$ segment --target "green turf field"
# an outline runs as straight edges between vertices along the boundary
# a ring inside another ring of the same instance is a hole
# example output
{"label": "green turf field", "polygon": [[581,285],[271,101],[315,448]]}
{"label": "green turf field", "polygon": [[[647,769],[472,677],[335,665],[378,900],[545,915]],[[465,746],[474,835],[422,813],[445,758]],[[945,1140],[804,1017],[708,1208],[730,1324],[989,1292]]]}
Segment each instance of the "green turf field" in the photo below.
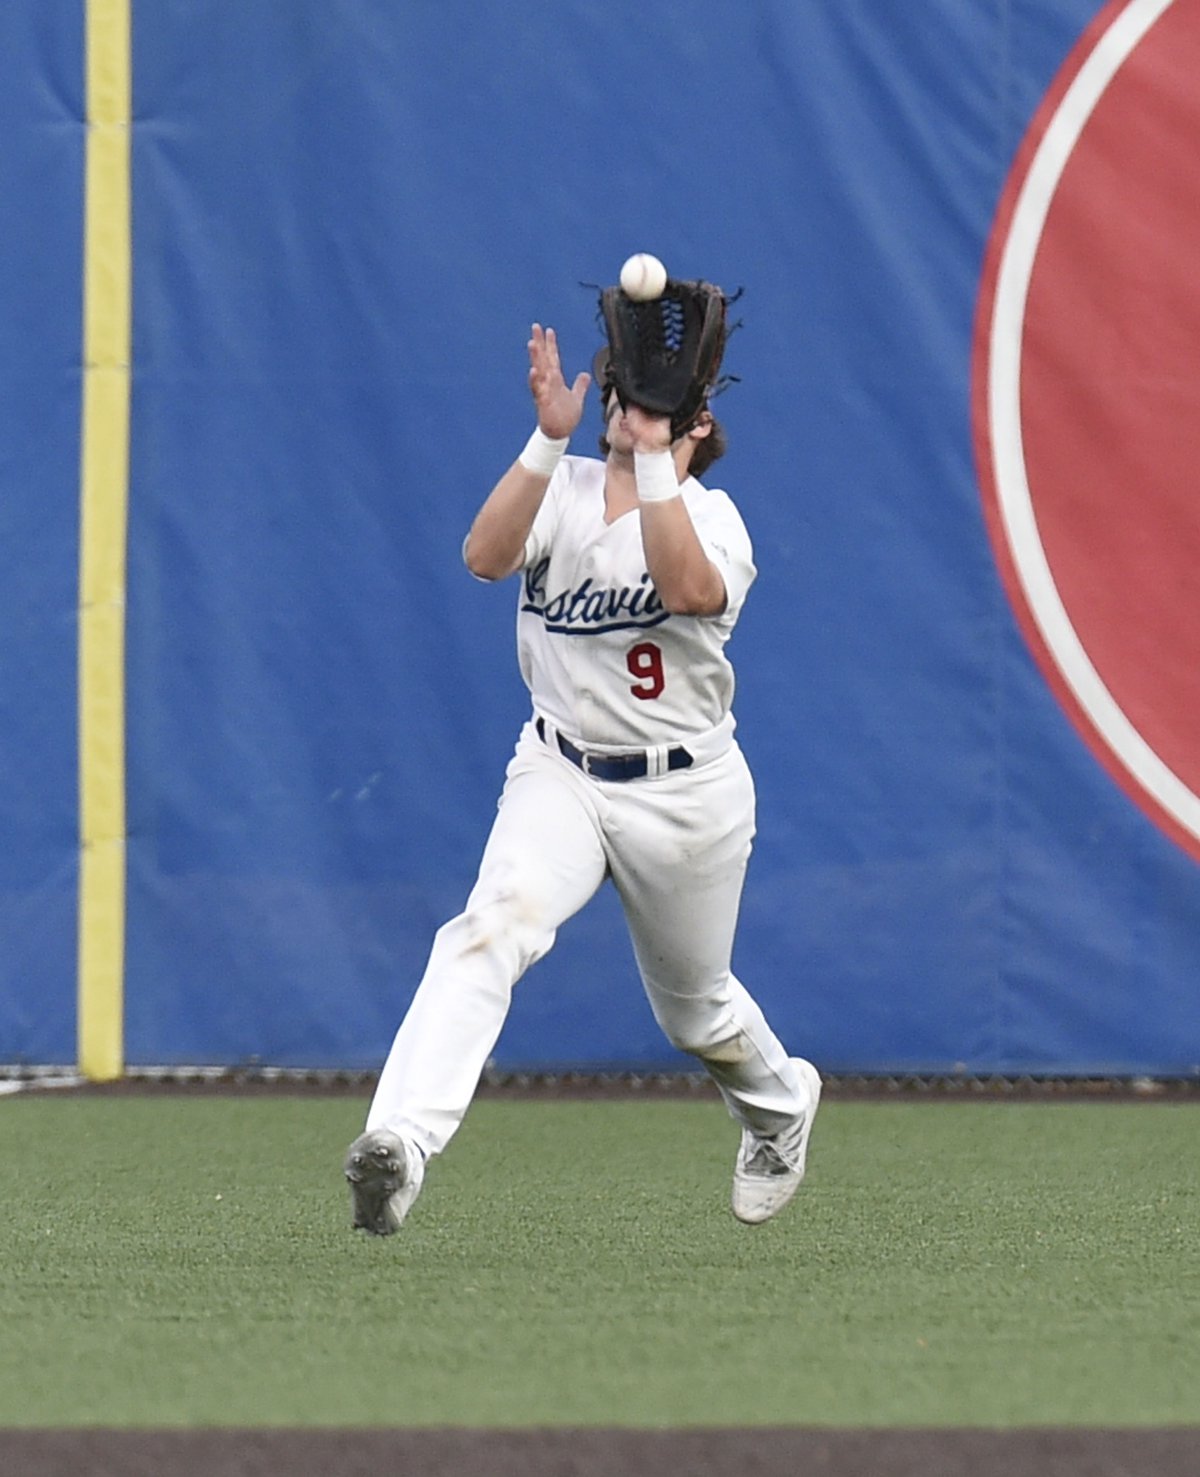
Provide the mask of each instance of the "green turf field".
{"label": "green turf field", "polygon": [[480,1100],[447,1155],[432,1166],[423,1195],[401,1236],[379,1241],[350,1232],[340,1166],[344,1146],[360,1128],[366,1100],[339,1098],[106,1097],[33,1095],[0,1100],[6,1237],[0,1279],[0,1426],[283,1424],[343,1425],[1193,1424],[1200,1420],[1200,1106],[1122,1103],[827,1102],[814,1131],[808,1182],[782,1219],[757,1229],[738,1225],[726,1207],[736,1130],[716,1100],[580,1103]]}

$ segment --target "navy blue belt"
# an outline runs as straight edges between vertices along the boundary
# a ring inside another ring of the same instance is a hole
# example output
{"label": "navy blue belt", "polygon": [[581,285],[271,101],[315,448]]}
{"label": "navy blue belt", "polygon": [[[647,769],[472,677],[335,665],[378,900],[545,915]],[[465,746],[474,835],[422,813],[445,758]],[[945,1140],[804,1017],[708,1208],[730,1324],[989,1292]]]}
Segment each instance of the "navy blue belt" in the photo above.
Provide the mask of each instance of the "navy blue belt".
{"label": "navy blue belt", "polygon": [[[581,751],[556,730],[555,735],[558,748],[562,755],[591,777],[607,781],[623,781],[646,777],[649,770],[648,756],[644,750],[627,754],[602,756]],[[667,770],[673,771],[689,767],[694,763],[693,757],[684,747],[674,747],[667,752]],[[539,715],[535,725],[539,738],[546,743],[546,724]]]}

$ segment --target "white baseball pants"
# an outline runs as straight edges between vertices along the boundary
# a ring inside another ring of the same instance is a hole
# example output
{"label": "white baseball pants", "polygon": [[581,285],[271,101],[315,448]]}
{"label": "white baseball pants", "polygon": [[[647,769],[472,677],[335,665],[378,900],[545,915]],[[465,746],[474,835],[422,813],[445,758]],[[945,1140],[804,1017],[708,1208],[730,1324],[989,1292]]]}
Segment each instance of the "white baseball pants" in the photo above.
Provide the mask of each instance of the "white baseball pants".
{"label": "white baseball pants", "polygon": [[734,1118],[760,1135],[772,1134],[807,1106],[807,1090],[757,1004],[731,972],[730,960],[741,893],[754,830],[754,787],[748,767],[736,742],[708,763],[652,778],[612,782],[595,781],[545,744],[528,723],[518,741],[476,882],[463,912],[438,930],[423,978],[392,1045],[367,1116],[366,1129],[388,1128],[415,1141],[428,1156],[442,1152],[463,1120],[508,1014],[514,984],[553,947],[557,929],[588,902],[609,877],[619,893],[648,1001],[667,1039],[705,1065]]}

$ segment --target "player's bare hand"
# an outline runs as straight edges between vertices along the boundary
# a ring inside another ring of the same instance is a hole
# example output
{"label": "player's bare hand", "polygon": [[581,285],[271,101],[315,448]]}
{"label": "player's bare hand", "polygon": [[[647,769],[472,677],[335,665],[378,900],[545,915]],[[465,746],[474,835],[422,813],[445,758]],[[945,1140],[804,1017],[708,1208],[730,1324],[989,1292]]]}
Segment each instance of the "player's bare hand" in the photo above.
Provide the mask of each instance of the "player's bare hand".
{"label": "player's bare hand", "polygon": [[534,323],[528,345],[530,363],[529,384],[536,408],[539,427],[544,435],[556,439],[571,436],[582,418],[585,395],[592,378],[588,372],[580,372],[569,387],[566,383],[562,371],[555,331]]}
{"label": "player's bare hand", "polygon": [[672,442],[670,421],[668,417],[655,415],[634,404],[629,404],[623,413],[635,452],[655,452],[669,449]]}

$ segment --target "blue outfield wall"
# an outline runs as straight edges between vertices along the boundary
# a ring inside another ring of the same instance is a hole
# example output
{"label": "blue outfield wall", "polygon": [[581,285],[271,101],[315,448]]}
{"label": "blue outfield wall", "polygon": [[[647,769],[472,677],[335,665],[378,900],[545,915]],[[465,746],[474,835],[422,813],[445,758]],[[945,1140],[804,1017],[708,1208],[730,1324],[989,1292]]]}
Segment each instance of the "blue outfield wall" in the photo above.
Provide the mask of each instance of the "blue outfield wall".
{"label": "blue outfield wall", "polygon": [[75,1059],[76,885],[77,881],[76,674],[78,588],[82,135],[82,40],[78,0],[23,1],[0,7],[0,416],[0,791],[0,1060],[62,1063]]}
{"label": "blue outfield wall", "polygon": [[[568,371],[587,367],[598,340],[595,291],[634,249],[656,251],[674,272],[744,289],[726,367],[740,378],[719,404],[731,449],[712,477],[740,503],[761,571],[734,639],[739,735],[757,776],[760,820],[734,965],[790,1045],[830,1071],[1193,1074],[1200,1070],[1200,871],[1093,757],[1026,646],[989,542],[971,427],[972,347],[987,241],[1017,149],[1055,75],[1101,9],[1096,0],[770,0],[689,5],[530,0],[523,6],[409,0],[134,0],[134,333],[127,651],[128,870],[125,1045],[130,1065],[208,1062],[359,1068],[378,1066],[420,974],[434,929],[465,900],[526,700],[513,649],[516,585],[482,586],[464,572],[459,547],[475,508],[529,434],[525,340],[534,319],[557,327]],[[0,903],[10,921],[0,1013],[0,1060],[70,1060],[74,1046],[74,583],[77,540],[80,40],[74,6],[9,0],[0,57],[4,196],[28,202],[0,248],[5,562],[0,754],[10,820]],[[663,1069],[679,1065],[644,1004],[614,897],[602,894],[521,984],[496,1059],[501,1066]],[[594,402],[578,441],[586,447],[600,428]]]}

